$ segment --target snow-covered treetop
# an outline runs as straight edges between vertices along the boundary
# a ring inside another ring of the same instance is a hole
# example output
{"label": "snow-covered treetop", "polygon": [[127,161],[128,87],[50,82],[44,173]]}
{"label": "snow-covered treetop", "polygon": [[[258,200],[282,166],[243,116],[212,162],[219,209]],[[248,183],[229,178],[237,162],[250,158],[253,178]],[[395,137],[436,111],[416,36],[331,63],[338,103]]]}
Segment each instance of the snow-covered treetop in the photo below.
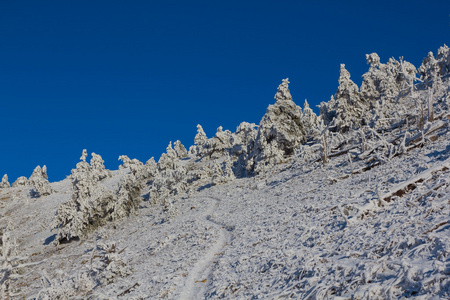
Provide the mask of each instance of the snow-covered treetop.
{"label": "snow-covered treetop", "polygon": [[372,66],[376,67],[380,65],[380,58],[377,53],[373,53],[369,54],[366,54],[366,58],[367,64],[370,64],[372,68]]}
{"label": "snow-covered treetop", "polygon": [[291,100],[292,102],[292,97],[289,90],[289,86],[288,84],[290,83],[288,78],[284,79],[283,79],[281,84],[278,86],[278,90],[274,98],[278,101],[282,101]]}
{"label": "snow-covered treetop", "polygon": [[194,139],[195,146],[196,145],[200,146],[204,144],[205,144],[208,139],[201,125],[199,123],[197,126],[197,134]]}
{"label": "snow-covered treetop", "polygon": [[339,82],[339,86],[337,90],[335,95],[335,99],[337,99],[345,97],[349,99],[358,98],[360,97],[354,96],[360,93],[357,85],[350,79],[351,75],[347,69],[346,71],[345,64],[341,64],[340,67],[340,76],[338,82]]}
{"label": "snow-covered treetop", "polygon": [[82,153],[82,157],[81,155],[80,160],[84,161],[85,162],[88,155],[87,150],[88,149],[83,149]]}
{"label": "snow-covered treetop", "polygon": [[10,187],[10,183],[8,182],[8,178],[7,174],[5,174],[2,179],[2,180],[0,184],[0,188],[6,188]]}
{"label": "snow-covered treetop", "polygon": [[444,44],[444,46],[443,46],[438,49],[437,55],[436,59],[437,58],[440,68],[440,72],[441,76],[444,76],[450,74],[450,51],[449,47]]}

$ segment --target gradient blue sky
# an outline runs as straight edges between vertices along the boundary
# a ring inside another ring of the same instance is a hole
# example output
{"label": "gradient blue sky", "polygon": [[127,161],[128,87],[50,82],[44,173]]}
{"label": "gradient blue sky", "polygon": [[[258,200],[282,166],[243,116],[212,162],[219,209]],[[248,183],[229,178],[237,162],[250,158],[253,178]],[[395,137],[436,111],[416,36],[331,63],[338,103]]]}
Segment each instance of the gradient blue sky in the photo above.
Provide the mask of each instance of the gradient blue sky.
{"label": "gradient blue sky", "polygon": [[107,168],[116,169],[118,156],[124,154],[144,162],[154,155],[157,160],[170,141],[181,140],[188,148],[193,142],[197,124],[201,124],[210,138],[220,125],[233,132],[241,121],[259,123],[283,78],[289,77],[291,92],[296,103],[302,107],[305,98],[314,106],[329,99],[337,89],[340,63],[345,63],[355,82],[360,86],[362,74],[368,70],[365,59],[365,53],[377,52],[383,61],[401,56],[418,67],[429,51],[436,53],[438,47],[450,42],[450,1],[194,1],[19,1],[0,1],[0,121],[1,135],[0,176],[7,172],[11,183],[19,176],[29,176],[37,165],[47,165],[50,182],[63,179],[77,163],[83,149],[102,155]]}

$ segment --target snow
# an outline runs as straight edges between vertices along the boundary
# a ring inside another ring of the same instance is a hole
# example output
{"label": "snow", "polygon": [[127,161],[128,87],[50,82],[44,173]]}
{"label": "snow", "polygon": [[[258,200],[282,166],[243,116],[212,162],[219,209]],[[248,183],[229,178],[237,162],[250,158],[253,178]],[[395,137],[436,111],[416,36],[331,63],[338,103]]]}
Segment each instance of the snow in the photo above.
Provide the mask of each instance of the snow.
{"label": "snow", "polygon": [[[242,123],[236,134],[219,129],[216,137],[208,139],[199,125],[195,151],[186,154],[186,148],[178,142],[171,143],[156,166],[154,159],[145,164],[122,155],[123,167],[114,171],[105,170],[100,156],[94,155],[91,162],[102,175],[97,178],[105,191],[117,193],[121,186],[139,181],[141,189],[137,212],[111,221],[69,242],[57,243],[57,230],[51,228],[58,208],[72,199],[74,194],[73,175],[60,182],[49,183],[53,194],[32,198],[30,185],[0,188],[0,224],[2,239],[1,271],[2,296],[9,295],[11,299],[349,299],[448,299],[450,295],[450,130],[449,108],[450,81],[444,78],[433,95],[434,119],[419,128],[418,111],[413,98],[399,98],[400,111],[408,111],[413,117],[389,123],[387,127],[375,128],[363,127],[343,133],[325,130],[321,136],[316,132],[294,150],[291,155],[283,156],[266,170],[251,176],[235,174],[236,164],[245,163],[256,137],[255,124]],[[224,134],[227,142],[211,157],[199,154],[209,149],[201,147]],[[418,87],[414,97],[427,104],[430,94],[426,87]],[[281,102],[292,101],[286,80],[278,95]],[[327,162],[322,159],[322,137],[327,145]],[[84,150],[79,167],[88,166]],[[172,184],[178,193],[169,193]],[[202,176],[187,177],[191,172]]]}

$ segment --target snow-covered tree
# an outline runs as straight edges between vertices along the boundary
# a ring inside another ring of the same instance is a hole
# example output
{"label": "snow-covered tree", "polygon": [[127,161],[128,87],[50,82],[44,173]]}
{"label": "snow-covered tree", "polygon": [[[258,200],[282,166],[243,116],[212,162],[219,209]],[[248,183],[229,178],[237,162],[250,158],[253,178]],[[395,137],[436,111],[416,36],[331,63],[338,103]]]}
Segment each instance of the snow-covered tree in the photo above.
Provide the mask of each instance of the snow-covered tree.
{"label": "snow-covered tree", "polygon": [[297,147],[306,140],[304,127],[301,121],[301,108],[294,103],[288,87],[289,82],[288,79],[283,79],[275,96],[276,101],[274,105],[269,105],[266,112],[261,121],[259,126],[255,143],[255,147],[252,156],[254,165],[253,170],[258,173],[279,162],[285,156],[292,155]]}
{"label": "snow-covered tree", "polygon": [[20,177],[16,179],[16,180],[12,185],[12,187],[17,187],[24,186],[28,185],[28,179],[24,176],[20,176]]}
{"label": "snow-covered tree", "polygon": [[310,107],[306,99],[305,100],[301,120],[304,126],[305,130],[307,136],[316,136],[320,134],[323,129],[323,122],[320,117],[318,117]]}
{"label": "snow-covered tree", "polygon": [[413,83],[416,78],[417,71],[413,64],[406,61],[402,58],[398,61],[392,58],[385,64],[381,63],[379,57],[375,52],[370,54],[366,54],[367,63],[370,64],[369,70],[363,76],[363,81],[360,90],[362,96],[366,102],[373,107],[374,102],[384,97],[385,101],[394,102],[401,91],[406,92],[410,90]]}
{"label": "snow-covered tree", "polygon": [[367,64],[370,64],[369,71],[362,75],[363,81],[361,85],[360,91],[362,96],[368,101],[374,101],[380,97],[380,83],[383,77],[385,77],[382,70],[379,68],[382,68],[382,65],[380,61],[380,58],[377,53],[373,53],[369,54],[366,54],[366,58]]}
{"label": "snow-covered tree", "polygon": [[150,178],[155,177],[157,174],[158,170],[158,166],[156,162],[155,161],[154,157],[151,157],[145,164],[149,179]]}
{"label": "snow-covered tree", "polygon": [[254,147],[254,143],[257,135],[257,127],[255,123],[242,122],[237,128],[235,133],[232,133],[231,138],[231,155],[236,156],[234,157],[246,156],[252,152]]}
{"label": "snow-covered tree", "polygon": [[440,47],[438,50],[436,58],[438,62],[438,64],[440,68],[440,76],[445,76],[450,74],[450,51],[449,47],[444,44],[444,46]]}
{"label": "snow-covered tree", "polygon": [[175,165],[176,167],[175,169],[171,169],[167,168],[159,172],[156,177],[152,181],[150,187],[149,196],[150,200],[154,205],[159,203],[167,208],[168,203],[167,198],[174,196],[180,195],[184,193],[188,190],[188,180],[187,171],[185,167],[179,165]]}
{"label": "snow-covered tree", "polygon": [[20,274],[24,269],[27,265],[26,261],[29,258],[25,256],[17,256],[17,248],[18,244],[7,227],[4,231],[0,228],[0,287],[0,299],[6,299],[16,299],[10,289],[11,282],[20,278]]}
{"label": "snow-covered tree", "polygon": [[180,159],[188,157],[186,148],[181,143],[178,139],[174,144],[174,149],[177,155]]}
{"label": "snow-covered tree", "polygon": [[175,170],[179,160],[178,156],[176,152],[172,147],[172,143],[171,141],[166,149],[166,153],[163,153],[160,158],[158,162],[158,169],[161,171],[168,169]]}
{"label": "snow-covered tree", "polygon": [[0,184],[0,188],[8,188],[10,187],[10,183],[8,181],[8,177],[6,173],[2,178],[2,180]]}
{"label": "snow-covered tree", "polygon": [[87,150],[88,149],[83,149],[82,153],[82,157],[81,155],[80,160],[86,162],[86,159],[88,155]]}
{"label": "snow-covered tree", "polygon": [[429,52],[427,57],[423,60],[422,64],[419,68],[419,72],[423,81],[427,86],[432,87],[435,91],[439,89],[442,84],[441,73],[441,67],[439,64],[438,60],[436,60],[432,52]]}
{"label": "snow-covered tree", "polygon": [[[119,166],[119,169],[123,169],[126,168],[130,169],[130,173],[134,175],[138,181],[147,180],[151,179],[155,174],[155,170],[153,168],[153,164],[156,166],[156,164],[153,157],[144,165],[142,162],[137,159],[131,159],[127,156],[126,155],[122,155],[118,157],[120,158],[118,159],[122,161],[122,165]],[[155,166],[156,170],[157,172],[157,169]],[[149,164],[153,163],[152,165]]]}
{"label": "snow-covered tree", "polygon": [[94,175],[95,179],[95,180],[100,181],[107,178],[111,177],[110,171],[106,169],[105,170],[104,161],[101,156],[93,152],[91,155],[92,157],[90,161],[90,165]]}
{"label": "snow-covered tree", "polygon": [[234,173],[232,169],[232,162],[228,154],[222,163],[218,163],[217,161],[214,161],[212,169],[211,185],[218,185],[226,183],[231,181],[235,179],[235,177]]}
{"label": "snow-covered tree", "polygon": [[365,116],[366,111],[368,110],[367,103],[365,103],[358,90],[358,86],[350,79],[350,73],[345,69],[345,64],[341,64],[340,69],[339,86],[334,97],[335,101],[335,108],[336,116],[333,121],[334,124],[340,132],[345,132],[352,128],[358,127],[366,123]]}
{"label": "snow-covered tree", "polygon": [[324,123],[324,125],[330,125],[333,120],[336,116],[336,102],[333,94],[328,102],[322,101],[319,105],[320,117]]}
{"label": "snow-covered tree", "polygon": [[207,141],[208,156],[211,158],[217,158],[222,157],[225,153],[226,150],[231,148],[231,133],[228,129],[224,131],[222,126],[221,126],[217,128],[217,130],[215,136]]}
{"label": "snow-covered tree", "polygon": [[74,191],[72,199],[58,207],[57,214],[53,222],[53,226],[58,230],[56,237],[56,241],[58,242],[84,236],[91,230],[103,225],[107,222],[112,221],[127,216],[138,208],[138,203],[140,200],[140,192],[141,186],[136,179],[133,174],[127,175],[119,185],[118,190],[108,190],[101,182],[102,174],[104,174],[104,169],[100,163],[101,157],[93,155],[94,161],[90,160],[93,165],[89,165],[85,160],[87,156],[83,155],[76,169],[72,170],[71,178]]}
{"label": "snow-covered tree", "polygon": [[194,139],[194,141],[195,145],[200,146],[204,144],[207,140],[208,139],[201,125],[199,123],[197,126],[197,134]]}
{"label": "snow-covered tree", "polygon": [[32,188],[31,193],[33,197],[37,197],[46,196],[51,194],[54,192],[49,183],[47,173],[47,169],[45,165],[43,167],[37,166],[34,170],[28,181],[28,184],[32,186]]}
{"label": "snow-covered tree", "polygon": [[417,79],[416,77],[417,71],[416,67],[411,63],[404,60],[403,57],[400,57],[398,74],[397,77],[397,81],[400,86],[402,92],[404,93],[408,93],[412,95],[414,92],[414,83]]}

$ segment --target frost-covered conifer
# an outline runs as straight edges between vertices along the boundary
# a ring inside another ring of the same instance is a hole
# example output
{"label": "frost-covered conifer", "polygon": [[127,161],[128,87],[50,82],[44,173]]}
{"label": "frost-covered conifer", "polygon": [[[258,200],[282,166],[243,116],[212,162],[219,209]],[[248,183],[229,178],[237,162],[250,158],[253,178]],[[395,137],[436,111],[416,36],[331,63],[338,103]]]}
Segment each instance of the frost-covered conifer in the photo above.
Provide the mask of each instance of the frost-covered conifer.
{"label": "frost-covered conifer", "polygon": [[320,112],[320,117],[324,123],[324,125],[330,125],[333,120],[336,116],[336,109],[335,111],[336,106],[336,102],[333,94],[328,102],[326,102],[322,101],[318,107]]}
{"label": "frost-covered conifer", "polygon": [[60,242],[64,240],[68,241],[74,238],[83,236],[91,230],[106,223],[128,215],[133,211],[137,209],[137,204],[140,193],[141,186],[132,174],[121,183],[117,190],[107,190],[101,182],[101,179],[105,173],[104,167],[100,156],[93,155],[92,165],[89,165],[85,160],[87,156],[83,155],[76,169],[72,170],[71,176],[74,192],[71,200],[58,206],[57,214],[53,222],[54,228],[58,229],[55,241]]}
{"label": "frost-covered conifer", "polygon": [[228,129],[224,131],[222,126],[221,126],[217,128],[217,130],[215,136],[207,141],[208,149],[208,156],[211,158],[218,158],[224,155],[226,149],[230,149],[231,147],[231,133]]}
{"label": "frost-covered conifer", "polygon": [[380,58],[377,53],[372,53],[370,54],[366,54],[366,58],[367,64],[370,64],[369,71],[362,75],[363,81],[361,85],[360,91],[362,96],[368,101],[374,101],[380,97],[379,85],[383,77],[384,77],[383,72],[380,68],[382,65],[380,62]]}
{"label": "frost-covered conifer", "polygon": [[247,155],[253,151],[254,145],[255,140],[257,135],[256,124],[246,122],[242,122],[237,128],[235,133],[232,134],[231,139],[231,154],[235,156]]}
{"label": "frost-covered conifer", "polygon": [[402,58],[398,61],[392,58],[385,64],[381,64],[379,56],[375,53],[366,54],[367,63],[370,64],[369,70],[363,76],[363,81],[361,85],[360,91],[363,98],[372,108],[374,102],[384,97],[385,101],[394,102],[401,91],[408,91],[411,87],[412,82],[415,80],[416,69],[413,65]]}
{"label": "frost-covered conifer", "polygon": [[408,92],[411,94],[413,93],[414,83],[417,79],[416,77],[417,71],[416,67],[411,63],[410,62],[404,61],[403,57],[400,57],[399,68],[397,78],[397,82],[400,86],[402,92],[404,93]]}
{"label": "frost-covered conifer", "polygon": [[28,185],[28,179],[24,176],[20,176],[20,177],[16,179],[16,180],[12,185],[12,187],[17,187],[24,186]]}
{"label": "frost-covered conifer", "polygon": [[181,143],[178,139],[174,144],[174,149],[176,153],[178,158],[183,159],[181,158],[185,158],[189,155],[187,155],[187,151],[185,147]]}
{"label": "frost-covered conifer", "polygon": [[[119,166],[119,169],[129,168],[130,169],[130,173],[134,175],[138,181],[149,179],[153,176],[154,176],[153,172],[146,163],[146,165],[145,165],[137,159],[131,159],[127,156],[126,155],[122,155],[117,158],[123,162],[123,164]],[[154,163],[154,159],[152,156],[151,161],[152,159]]]}
{"label": "frost-covered conifer", "polygon": [[131,159],[126,155],[122,155],[120,156],[119,156],[118,160],[122,161],[122,163],[123,164],[119,165],[119,169],[128,168],[129,168],[131,163]]}
{"label": "frost-covered conifer", "polygon": [[334,124],[340,132],[345,132],[352,128],[363,125],[367,122],[364,117],[367,110],[367,106],[360,94],[357,86],[350,78],[350,73],[345,69],[345,64],[341,64],[340,69],[339,86],[334,97],[335,101],[335,108],[336,116],[333,121]]}
{"label": "frost-covered conifer", "polygon": [[195,145],[200,146],[204,145],[208,139],[201,125],[199,123],[197,126],[197,134],[194,139],[194,141]]}
{"label": "frost-covered conifer", "polygon": [[2,178],[2,180],[0,184],[0,188],[8,188],[10,187],[10,183],[8,181],[8,177],[6,173]]}
{"label": "frost-covered conifer", "polygon": [[148,173],[149,177],[155,177],[157,175],[158,169],[157,163],[155,161],[154,157],[152,157],[146,162],[145,166]]}
{"label": "frost-covered conifer", "polygon": [[222,163],[218,163],[217,161],[214,161],[212,169],[211,185],[217,185],[226,183],[235,179],[236,178],[232,169],[232,162],[229,156],[227,155],[225,159]]}
{"label": "frost-covered conifer", "polygon": [[122,179],[119,185],[115,201],[107,202],[108,206],[107,211],[111,211],[111,220],[117,220],[128,216],[134,212],[139,208],[139,204],[141,200],[140,193],[142,186],[137,183],[137,178],[133,174],[129,174]]}
{"label": "frost-covered conifer", "polygon": [[88,149],[83,149],[82,153],[82,157],[81,155],[80,160],[86,162],[86,159],[88,155],[87,150]]}
{"label": "frost-covered conifer", "polygon": [[419,68],[419,72],[423,81],[427,86],[432,87],[435,91],[439,89],[439,88],[442,84],[441,75],[441,67],[439,66],[439,62],[435,59],[433,53],[429,52],[427,57],[423,60],[422,64]]}
{"label": "frost-covered conifer", "polygon": [[263,171],[272,166],[280,161],[282,157],[295,153],[295,148],[306,140],[304,127],[301,121],[301,109],[293,101],[288,87],[289,81],[285,78],[280,85],[275,96],[276,102],[274,105],[269,105],[266,112],[261,121],[259,126],[252,158],[254,162],[253,170],[258,173]]}
{"label": "frost-covered conifer", "polygon": [[187,171],[185,167],[181,166],[177,166],[176,169],[165,169],[159,172],[152,182],[150,188],[149,195],[150,199],[153,204],[157,204],[158,200],[162,205],[166,206],[169,203],[165,200],[171,196],[176,196],[185,193],[188,189],[188,180]]}
{"label": "frost-covered conifer", "polygon": [[160,158],[158,162],[158,169],[161,171],[168,169],[175,170],[178,162],[178,160],[179,160],[176,152],[172,147],[172,143],[171,141],[166,149],[166,153],[163,153]]}
{"label": "frost-covered conifer", "polygon": [[111,177],[110,171],[105,169],[104,162],[104,161],[101,156],[93,152],[91,155],[92,157],[90,161],[90,164],[94,179],[98,181]]}
{"label": "frost-covered conifer", "polygon": [[438,50],[436,58],[438,60],[438,64],[440,68],[440,76],[445,76],[450,74],[450,51],[449,47],[444,44],[444,46],[440,47]]}
{"label": "frost-covered conifer", "polygon": [[37,197],[46,196],[51,194],[54,192],[50,186],[49,183],[47,173],[47,169],[45,165],[43,167],[37,166],[34,170],[27,183],[33,187],[31,191],[31,193],[33,197]]}
{"label": "frost-covered conifer", "polygon": [[306,99],[305,99],[303,111],[301,120],[304,126],[305,130],[307,136],[316,136],[321,133],[321,132],[323,128],[323,123],[320,117],[318,117],[310,107]]}

